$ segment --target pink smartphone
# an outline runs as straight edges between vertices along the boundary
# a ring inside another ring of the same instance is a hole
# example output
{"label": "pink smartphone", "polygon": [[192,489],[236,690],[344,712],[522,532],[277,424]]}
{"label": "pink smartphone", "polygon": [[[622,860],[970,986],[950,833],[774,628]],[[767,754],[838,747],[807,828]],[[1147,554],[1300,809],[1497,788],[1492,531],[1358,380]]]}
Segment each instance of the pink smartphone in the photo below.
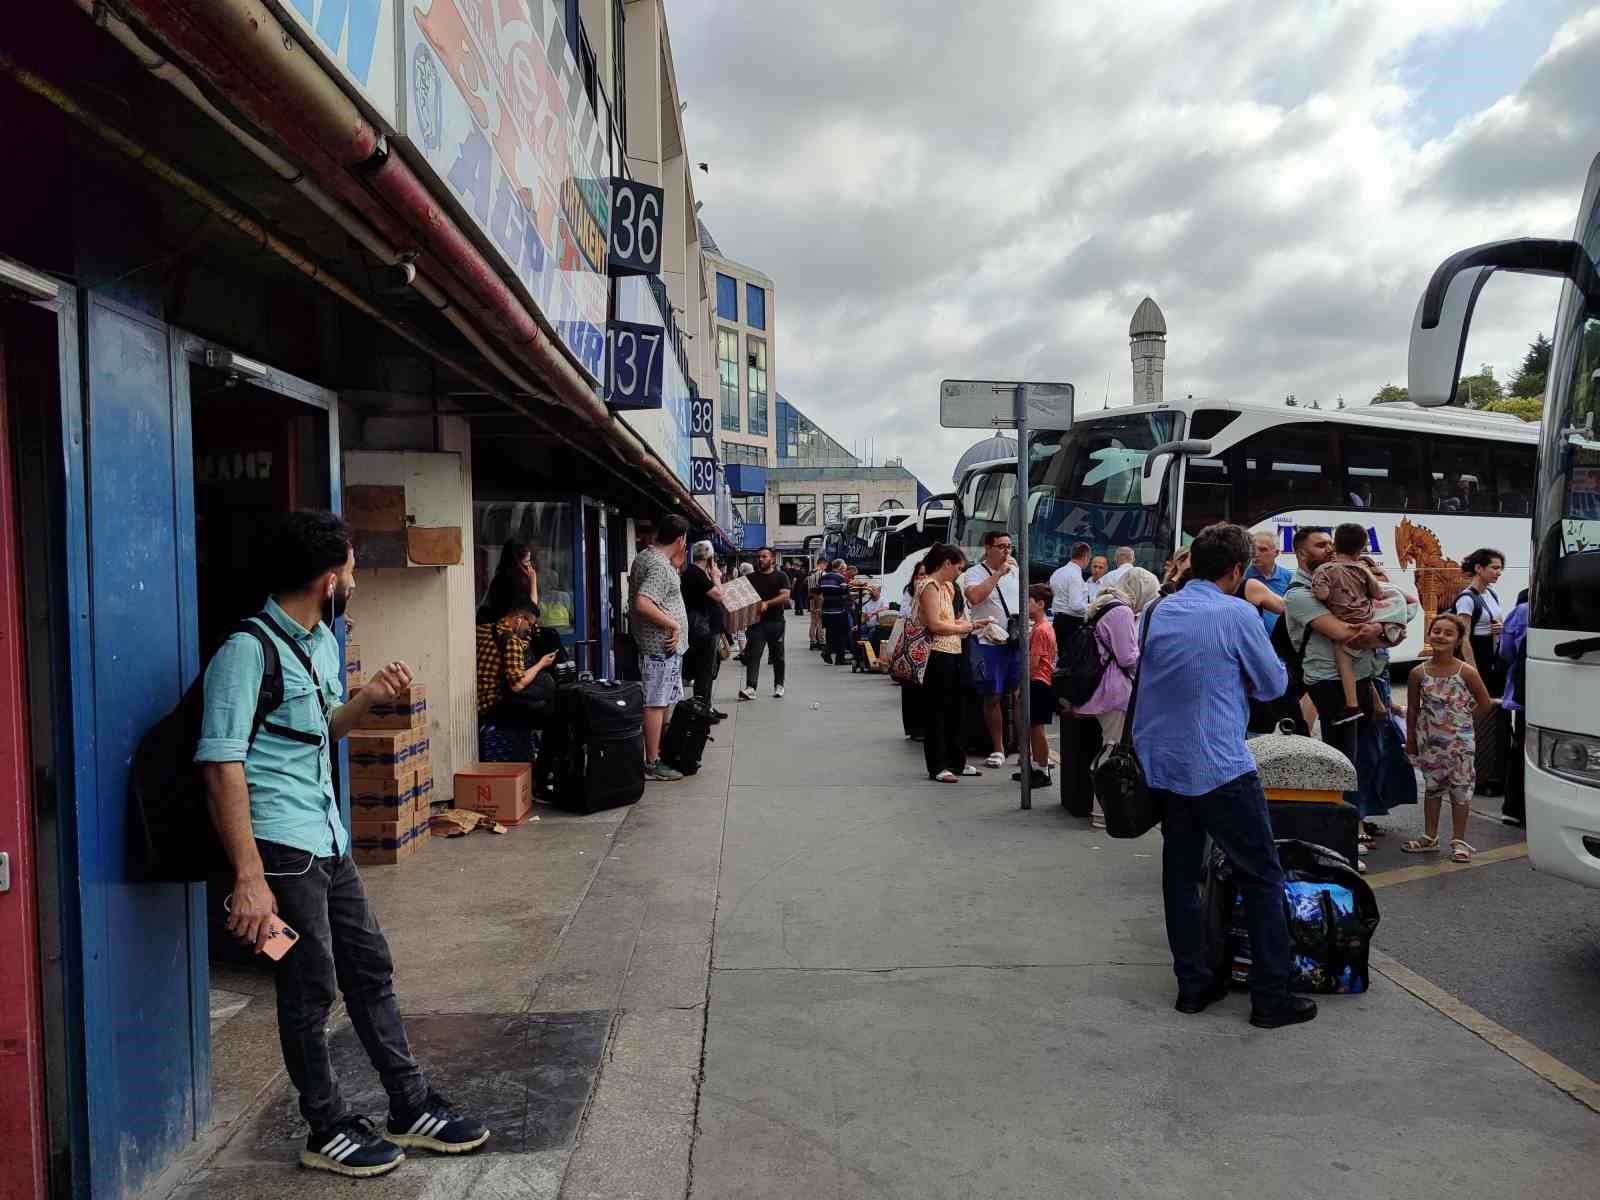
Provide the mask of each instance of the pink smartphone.
{"label": "pink smartphone", "polygon": [[275,961],[280,960],[297,944],[298,936],[288,925],[279,923],[271,927],[268,938],[261,946],[261,952]]}

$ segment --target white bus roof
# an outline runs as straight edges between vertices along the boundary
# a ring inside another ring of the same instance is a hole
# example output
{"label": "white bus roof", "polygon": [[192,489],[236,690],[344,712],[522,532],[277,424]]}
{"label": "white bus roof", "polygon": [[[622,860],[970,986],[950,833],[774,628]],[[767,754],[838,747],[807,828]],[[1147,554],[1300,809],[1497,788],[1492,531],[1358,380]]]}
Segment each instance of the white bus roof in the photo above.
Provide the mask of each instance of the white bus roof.
{"label": "white bus roof", "polygon": [[1511,414],[1451,407],[1426,408],[1407,402],[1315,409],[1302,406],[1197,398],[1188,398],[1155,405],[1130,406],[1082,414],[1074,419],[1077,424],[1134,413],[1222,411],[1257,417],[1253,424],[1257,429],[1273,424],[1321,422],[1410,430],[1424,435],[1449,433],[1531,443],[1538,441],[1540,427],[1538,422],[1526,422]]}

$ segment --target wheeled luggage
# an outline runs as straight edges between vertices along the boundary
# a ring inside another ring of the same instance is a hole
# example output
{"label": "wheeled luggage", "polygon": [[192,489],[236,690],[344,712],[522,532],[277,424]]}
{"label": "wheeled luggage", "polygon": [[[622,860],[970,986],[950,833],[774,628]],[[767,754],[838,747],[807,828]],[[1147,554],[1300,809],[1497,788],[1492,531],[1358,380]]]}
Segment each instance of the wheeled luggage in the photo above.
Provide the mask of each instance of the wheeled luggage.
{"label": "wheeled luggage", "polygon": [[560,808],[583,813],[634,804],[644,789],[643,688],[638,682],[582,680],[557,692],[555,715],[546,729],[534,774],[535,798]]}
{"label": "wheeled luggage", "polygon": [[706,744],[714,739],[710,733],[715,722],[712,706],[698,699],[690,699],[675,705],[670,722],[663,734],[660,751],[663,763],[687,775],[696,774],[700,768]]}
{"label": "wheeled luggage", "polygon": [[1360,818],[1357,809],[1350,802],[1299,801],[1272,799],[1267,806],[1274,839],[1297,839],[1330,849],[1342,856],[1352,868],[1357,861]]}

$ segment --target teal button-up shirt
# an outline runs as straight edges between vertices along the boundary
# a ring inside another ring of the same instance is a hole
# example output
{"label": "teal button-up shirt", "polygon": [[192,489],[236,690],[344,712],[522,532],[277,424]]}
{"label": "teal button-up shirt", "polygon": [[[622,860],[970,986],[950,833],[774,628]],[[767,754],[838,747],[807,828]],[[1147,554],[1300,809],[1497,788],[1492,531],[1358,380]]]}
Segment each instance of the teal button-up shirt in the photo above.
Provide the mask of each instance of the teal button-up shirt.
{"label": "teal button-up shirt", "polygon": [[[233,634],[213,657],[205,673],[203,718],[196,763],[244,763],[254,837],[304,850],[321,857],[343,856],[350,838],[340,819],[331,763],[331,740],[313,679],[294,652],[269,625],[266,630],[279,644],[279,658],[284,680],[284,702],[268,721],[300,732],[321,735],[320,745],[305,744],[261,729],[250,746],[249,735],[265,665],[260,644],[246,632]],[[343,668],[336,637],[324,622],[308,632],[270,598],[264,608],[295,640],[314,666],[330,710],[344,702]]]}

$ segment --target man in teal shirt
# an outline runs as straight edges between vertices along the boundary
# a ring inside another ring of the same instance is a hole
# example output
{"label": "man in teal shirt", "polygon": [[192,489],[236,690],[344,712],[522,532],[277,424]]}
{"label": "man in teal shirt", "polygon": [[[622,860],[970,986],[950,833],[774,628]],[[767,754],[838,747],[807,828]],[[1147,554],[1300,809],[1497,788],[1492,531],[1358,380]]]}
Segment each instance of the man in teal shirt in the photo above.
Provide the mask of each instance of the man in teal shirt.
{"label": "man in teal shirt", "polygon": [[[1252,560],[1244,575],[1246,581],[1253,579],[1261,580],[1276,596],[1283,598],[1293,578],[1293,572],[1279,564],[1278,538],[1274,531],[1257,531],[1252,536]],[[1260,612],[1267,633],[1270,637],[1279,618],[1278,614],[1261,607]]]}
{"label": "man in teal shirt", "polygon": [[[428,1085],[411,1053],[393,987],[390,948],[369,909],[337,805],[332,769],[333,744],[361,723],[374,704],[390,701],[411,682],[411,670],[401,661],[386,663],[356,695],[345,701],[341,655],[331,626],[355,589],[354,554],[349,527],[331,512],[300,512],[288,514],[267,552],[272,595],[255,621],[275,644],[283,679],[283,701],[251,736],[265,665],[261,644],[250,633],[234,633],[206,668],[202,728],[196,755],[205,779],[211,813],[235,873],[227,931],[259,949],[281,924],[298,936],[275,968],[281,1050],[311,1131],[301,1155],[302,1165],[358,1178],[386,1173],[404,1160],[403,1145],[457,1154],[480,1146],[490,1135],[480,1122],[458,1111]],[[387,1137],[346,1106],[332,1065],[325,1028],[340,987],[352,1022],[390,1097]]]}

